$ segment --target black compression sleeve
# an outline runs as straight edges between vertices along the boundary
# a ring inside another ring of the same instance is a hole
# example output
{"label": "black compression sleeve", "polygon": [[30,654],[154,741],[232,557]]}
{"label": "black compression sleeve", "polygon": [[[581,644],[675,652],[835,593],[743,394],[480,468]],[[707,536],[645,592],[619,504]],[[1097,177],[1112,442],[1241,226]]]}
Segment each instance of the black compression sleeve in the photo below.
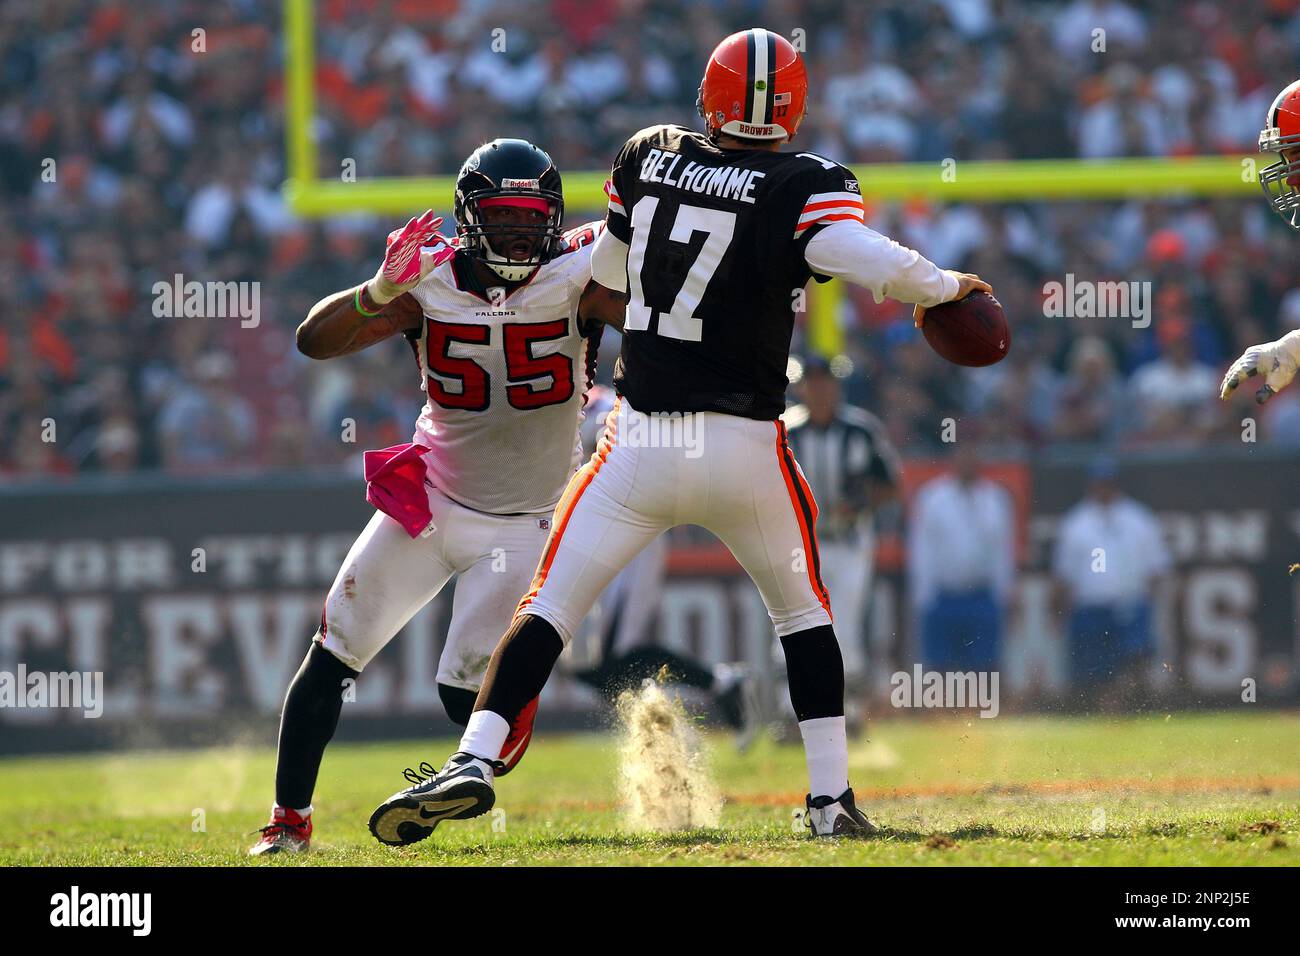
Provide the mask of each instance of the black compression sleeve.
{"label": "black compression sleeve", "polygon": [[553,626],[536,615],[523,614],[516,619],[493,653],[474,710],[490,710],[513,724],[524,707],[539,695],[564,647],[563,641]]}
{"label": "black compression sleeve", "polygon": [[831,625],[823,625],[781,637],[781,642],[786,658],[790,697],[797,718],[800,722],[811,719],[844,715],[844,671],[841,651]]}

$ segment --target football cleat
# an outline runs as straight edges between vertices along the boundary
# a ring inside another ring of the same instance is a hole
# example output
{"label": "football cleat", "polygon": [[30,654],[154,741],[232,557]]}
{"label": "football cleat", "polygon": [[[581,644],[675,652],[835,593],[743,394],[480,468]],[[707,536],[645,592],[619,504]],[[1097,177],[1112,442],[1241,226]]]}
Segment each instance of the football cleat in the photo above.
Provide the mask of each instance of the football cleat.
{"label": "football cleat", "polygon": [[534,697],[523,709],[518,716],[511,724],[510,730],[498,759],[495,771],[496,776],[504,775],[514,768],[522,758],[531,740],[539,699]]}
{"label": "football cleat", "polygon": [[839,837],[862,838],[878,833],[879,829],[855,806],[853,792],[850,787],[838,797],[823,796],[813,797],[809,793],[806,797],[805,822],[814,837]]}
{"label": "football cleat", "polygon": [[301,817],[295,810],[275,806],[270,823],[259,830],[262,838],[248,850],[250,857],[283,852],[300,853],[308,850],[312,833],[311,813]]}
{"label": "football cleat", "polygon": [[[423,779],[408,768],[404,773],[407,778],[418,780],[413,785],[391,796],[376,809],[369,819],[369,830],[380,842],[390,846],[405,846],[427,838],[441,821],[451,819],[469,819],[487,813],[495,805],[493,778],[501,763],[487,761],[464,752],[458,752],[451,755],[442,769]],[[425,763],[420,766],[421,771],[432,771],[432,767]]]}

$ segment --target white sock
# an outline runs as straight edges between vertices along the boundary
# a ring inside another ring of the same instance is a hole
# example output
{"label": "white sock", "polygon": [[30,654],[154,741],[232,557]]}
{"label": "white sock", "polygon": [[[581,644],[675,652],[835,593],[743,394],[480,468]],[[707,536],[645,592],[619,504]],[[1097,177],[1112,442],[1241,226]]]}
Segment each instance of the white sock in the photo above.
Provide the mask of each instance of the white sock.
{"label": "white sock", "polygon": [[838,716],[811,719],[800,722],[799,727],[804,744],[810,783],[810,793],[813,797],[824,796],[838,797],[848,788],[847,765],[847,742],[845,717]]}
{"label": "white sock", "polygon": [[491,711],[481,710],[472,713],[463,735],[458,749],[490,762],[499,758],[510,731],[510,724],[505,718]]}
{"label": "white sock", "polygon": [[[304,818],[310,816],[314,810],[313,806],[310,805],[303,809],[297,809],[293,808],[295,813]],[[284,809],[277,803],[273,803],[273,814],[276,809]]]}

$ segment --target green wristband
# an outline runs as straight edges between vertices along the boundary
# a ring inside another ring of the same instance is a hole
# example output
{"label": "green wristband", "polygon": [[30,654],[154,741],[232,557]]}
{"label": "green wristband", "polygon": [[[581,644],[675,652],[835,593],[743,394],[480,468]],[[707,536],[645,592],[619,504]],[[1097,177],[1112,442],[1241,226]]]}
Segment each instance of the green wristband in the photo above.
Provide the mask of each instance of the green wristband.
{"label": "green wristband", "polygon": [[366,317],[377,317],[382,311],[382,307],[378,310],[374,312],[369,312],[362,307],[360,298],[361,293],[365,286],[363,285],[357,287],[354,297],[354,309],[360,314]]}

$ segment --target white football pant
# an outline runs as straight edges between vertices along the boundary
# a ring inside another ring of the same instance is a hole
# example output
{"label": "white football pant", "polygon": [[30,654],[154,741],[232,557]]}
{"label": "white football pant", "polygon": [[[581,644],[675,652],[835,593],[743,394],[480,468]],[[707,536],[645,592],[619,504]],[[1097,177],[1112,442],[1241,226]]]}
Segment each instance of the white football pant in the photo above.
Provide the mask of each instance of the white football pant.
{"label": "white football pant", "polygon": [[821,581],[815,535],[816,509],[812,494],[787,444],[783,422],[758,421],[711,411],[677,415],[645,415],[620,398],[608,416],[604,433],[591,459],[574,476],[556,508],[551,534],[529,591],[519,609],[548,621],[567,644],[597,597],[620,570],[663,531],[681,524],[697,524],[712,532],[730,549],[759,589],[779,637],[831,622],[830,599]]}
{"label": "white football pant", "polygon": [[652,540],[627,566],[617,574],[599,598],[587,623],[596,645],[593,651],[601,661],[621,656],[638,647],[656,643],[649,633],[649,626],[662,598],[669,549],[667,535],[660,535]]}
{"label": "white football pant", "polygon": [[519,598],[528,588],[550,528],[549,515],[497,516],[465,508],[426,484],[435,530],[427,537],[412,539],[395,520],[377,511],[347,555],[327,597],[322,618],[323,646],[349,667],[359,672],[454,575],[459,575],[454,593],[451,621],[437,676],[438,683],[477,691],[497,642],[509,627]]}

